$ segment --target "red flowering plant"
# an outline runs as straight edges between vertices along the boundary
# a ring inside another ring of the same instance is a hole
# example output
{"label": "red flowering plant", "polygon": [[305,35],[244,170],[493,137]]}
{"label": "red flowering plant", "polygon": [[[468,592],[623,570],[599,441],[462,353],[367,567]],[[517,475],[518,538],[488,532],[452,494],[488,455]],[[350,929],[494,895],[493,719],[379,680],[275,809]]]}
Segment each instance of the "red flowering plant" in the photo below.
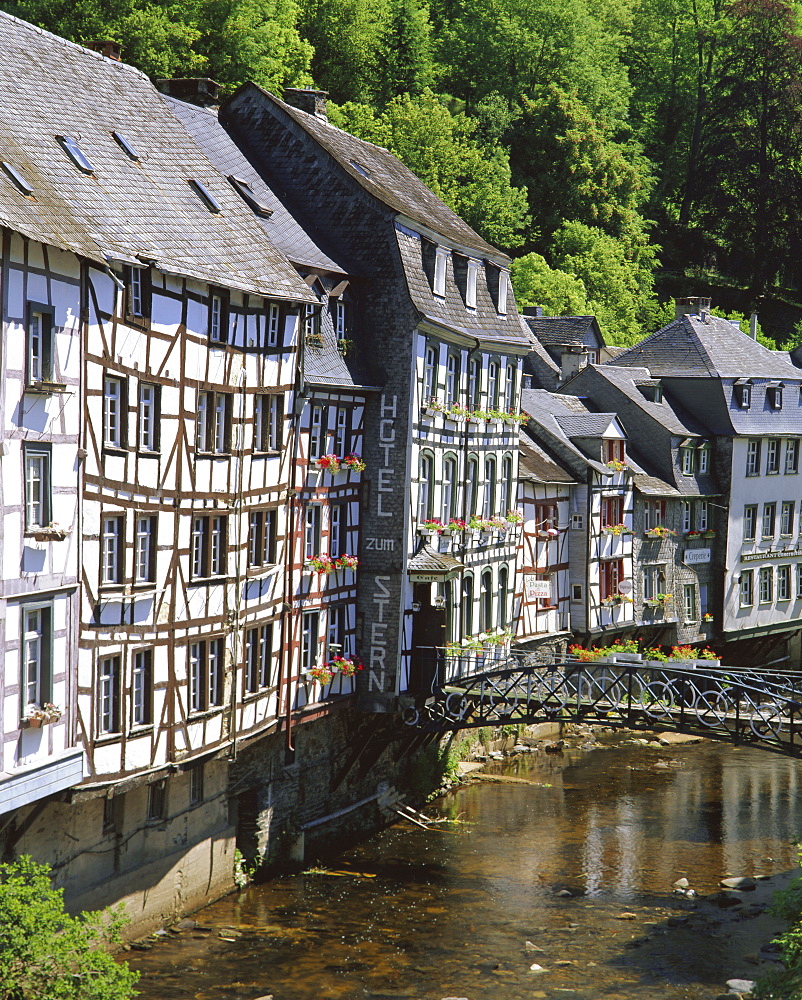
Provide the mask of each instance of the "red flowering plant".
{"label": "red flowering plant", "polygon": [[317,468],[328,472],[334,474],[340,471],[341,464],[340,459],[336,454],[331,453],[318,457],[315,462]]}
{"label": "red flowering plant", "polygon": [[445,530],[445,526],[439,518],[427,518],[419,524],[419,528],[431,532],[436,532],[440,533]]}
{"label": "red flowering plant", "polygon": [[464,531],[469,527],[465,520],[458,518],[451,518],[447,526],[450,531]]}
{"label": "red flowering plant", "polygon": [[568,648],[568,654],[581,662],[591,662],[603,655],[601,650],[584,648],[578,645],[573,645]]}
{"label": "red flowering plant", "polygon": [[334,559],[334,566],[338,569],[346,569],[355,570],[357,567],[359,562],[358,557],[352,555],[344,554]]}

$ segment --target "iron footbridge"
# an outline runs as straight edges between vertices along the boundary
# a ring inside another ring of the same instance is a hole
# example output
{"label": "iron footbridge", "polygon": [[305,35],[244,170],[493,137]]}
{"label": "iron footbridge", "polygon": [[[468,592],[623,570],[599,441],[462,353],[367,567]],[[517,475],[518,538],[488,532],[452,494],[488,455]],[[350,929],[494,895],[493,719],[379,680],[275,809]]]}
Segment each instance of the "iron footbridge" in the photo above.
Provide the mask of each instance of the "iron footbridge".
{"label": "iron footbridge", "polygon": [[584,662],[573,660],[544,664],[535,662],[531,654],[512,652],[487,663],[480,657],[447,657],[433,651],[428,671],[432,679],[427,692],[403,713],[406,724],[434,733],[481,727],[544,722],[587,723],[638,730],[677,731],[744,745],[753,745],[789,756],[802,757],[802,674],[760,671],[712,665],[703,660],[678,663],[634,659]]}

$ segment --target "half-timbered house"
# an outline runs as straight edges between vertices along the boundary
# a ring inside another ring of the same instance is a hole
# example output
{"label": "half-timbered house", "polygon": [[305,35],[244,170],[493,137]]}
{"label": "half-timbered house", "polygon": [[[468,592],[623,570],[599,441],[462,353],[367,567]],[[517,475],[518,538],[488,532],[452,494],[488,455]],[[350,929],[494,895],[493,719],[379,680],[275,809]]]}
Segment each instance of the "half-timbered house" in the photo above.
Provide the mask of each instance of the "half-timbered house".
{"label": "half-timbered house", "polygon": [[366,398],[362,514],[356,640],[366,668],[361,687],[362,707],[380,711],[397,708],[401,692],[425,684],[433,649],[471,634],[507,632],[512,612],[517,531],[514,510],[517,474],[517,414],[522,356],[531,349],[509,287],[508,258],[485,242],[386,150],[350,136],[325,120],[324,95],[313,91],[293,91],[284,102],[248,84],[221,106],[219,120],[273,189],[284,192],[298,221],[337,259],[361,290],[360,322],[352,338],[380,391]]}
{"label": "half-timbered house", "polygon": [[[5,532],[7,564],[16,559],[37,595],[14,583],[15,610],[6,620],[19,634],[4,665],[5,685],[18,701],[27,676],[26,705],[59,700],[64,720],[41,730],[40,743],[53,755],[80,742],[86,757],[84,782],[71,793],[72,808],[51,797],[68,778],[56,775],[44,809],[24,812],[13,847],[53,861],[75,905],[126,897],[142,927],[232,884],[234,833],[227,800],[228,761],[241,743],[277,724],[286,674],[280,651],[295,628],[285,596],[292,577],[292,511],[287,498],[295,479],[300,313],[319,299],[268,239],[246,194],[215,169],[142,73],[2,14],[4,66],[0,76],[4,107],[14,111],[2,140],[4,223],[12,230],[3,246],[16,351],[3,354],[17,376],[15,416],[21,487],[27,475],[27,500],[15,499],[20,538]],[[74,600],[79,545],[83,596],[77,678],[71,674],[78,637]],[[51,664],[34,691],[34,655]],[[81,524],[77,523],[78,457],[81,461]],[[34,759],[27,730],[18,739]]]}

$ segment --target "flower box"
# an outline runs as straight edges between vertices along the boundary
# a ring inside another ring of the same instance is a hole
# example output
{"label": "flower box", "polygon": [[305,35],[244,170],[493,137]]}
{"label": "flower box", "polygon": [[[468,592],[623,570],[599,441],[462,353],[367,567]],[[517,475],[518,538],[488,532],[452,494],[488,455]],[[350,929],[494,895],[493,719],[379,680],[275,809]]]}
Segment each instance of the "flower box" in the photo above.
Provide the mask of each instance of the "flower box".
{"label": "flower box", "polygon": [[643,532],[647,538],[652,538],[659,539],[675,537],[676,535],[675,531],[662,525],[658,525],[653,528],[647,529]]}
{"label": "flower box", "polygon": [[716,533],[714,529],[708,529],[702,533],[702,537],[706,539],[711,539],[715,537]]}
{"label": "flower box", "polygon": [[32,537],[36,540],[41,541],[47,541],[64,540],[70,533],[71,529],[59,527],[56,523],[51,525],[35,528],[26,532],[26,537]]}
{"label": "flower box", "polygon": [[42,706],[29,705],[26,710],[26,714],[21,721],[21,728],[38,728],[58,721],[62,714],[61,708],[51,703],[47,703]]}

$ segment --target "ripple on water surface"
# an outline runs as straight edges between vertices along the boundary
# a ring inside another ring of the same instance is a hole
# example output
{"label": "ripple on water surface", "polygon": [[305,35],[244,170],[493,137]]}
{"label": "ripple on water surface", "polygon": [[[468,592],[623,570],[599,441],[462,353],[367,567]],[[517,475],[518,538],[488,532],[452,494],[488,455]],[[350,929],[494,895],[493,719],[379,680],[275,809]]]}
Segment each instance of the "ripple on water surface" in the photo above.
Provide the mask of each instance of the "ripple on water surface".
{"label": "ripple on water surface", "polygon": [[[458,790],[427,809],[460,822],[430,831],[398,824],[328,863],[328,871],[280,877],[217,902],[195,915],[200,926],[126,957],[143,975],[139,987],[145,1000],[251,1000],[271,993],[276,1000],[317,1000],[321,998],[520,1000],[545,997],[590,1000],[710,1000],[730,977],[753,978],[757,969],[742,958],[770,938],[776,925],[758,911],[796,861],[792,845],[802,832],[802,799],[795,796],[802,765],[758,750],[742,750],[714,744],[654,749],[629,744],[612,749],[522,758],[499,769],[532,782],[471,785]],[[673,881],[685,875],[700,894],[712,893],[727,873],[773,876],[731,910],[672,894]]]}

